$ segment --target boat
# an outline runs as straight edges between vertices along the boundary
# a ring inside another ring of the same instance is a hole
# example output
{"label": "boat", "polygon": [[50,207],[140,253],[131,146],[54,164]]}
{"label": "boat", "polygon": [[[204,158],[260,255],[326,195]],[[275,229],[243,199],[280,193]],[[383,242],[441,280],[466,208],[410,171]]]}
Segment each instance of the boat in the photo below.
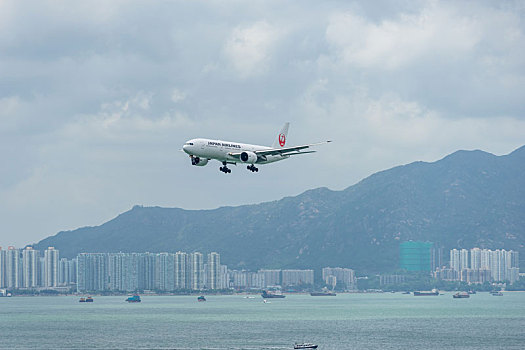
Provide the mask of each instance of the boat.
{"label": "boat", "polygon": [[439,294],[439,292],[435,289],[431,290],[433,291],[414,291],[414,296],[438,296]]}
{"label": "boat", "polygon": [[470,290],[469,289],[468,294],[476,294],[476,291],[474,290]]}
{"label": "boat", "polygon": [[411,292],[409,291],[404,291],[406,292],[402,292],[402,294],[411,294]]}
{"label": "boat", "polygon": [[197,298],[198,302],[205,302],[206,300],[207,299],[203,296],[200,296]]}
{"label": "boat", "polygon": [[469,298],[470,296],[471,295],[467,292],[458,292],[454,294],[453,293],[453,298]]}
{"label": "boat", "polygon": [[294,349],[317,349],[318,347],[318,345],[311,343],[295,343],[294,345]]}
{"label": "boat", "polygon": [[490,295],[497,296],[503,296],[503,293],[500,291],[495,291],[490,293],[492,294]]}
{"label": "boat", "polygon": [[79,302],[86,302],[86,298],[82,297],[79,299]]}
{"label": "boat", "polygon": [[336,296],[336,293],[327,291],[323,291],[321,292],[311,292],[310,295],[313,296]]}
{"label": "boat", "polygon": [[134,303],[141,302],[141,299],[139,295],[135,294],[135,295],[128,297],[125,301],[129,302],[130,303]]}
{"label": "boat", "polygon": [[86,302],[92,302],[95,300],[90,296],[86,298],[85,301]]}
{"label": "boat", "polygon": [[273,298],[285,298],[285,295],[281,294],[281,292],[279,291],[269,291],[265,290],[261,295],[262,297],[266,299]]}

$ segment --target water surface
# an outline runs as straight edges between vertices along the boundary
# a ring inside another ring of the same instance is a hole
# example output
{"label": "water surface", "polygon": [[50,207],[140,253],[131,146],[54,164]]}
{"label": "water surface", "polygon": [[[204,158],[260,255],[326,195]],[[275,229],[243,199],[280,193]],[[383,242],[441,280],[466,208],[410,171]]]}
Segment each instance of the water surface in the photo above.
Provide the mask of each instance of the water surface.
{"label": "water surface", "polygon": [[198,303],[195,296],[142,296],[143,303],[127,304],[124,297],[95,297],[94,303],[78,303],[78,297],[22,297],[0,298],[0,349],[28,348],[45,349],[55,348],[70,349],[98,348],[129,349],[291,349],[294,342],[314,342],[324,349],[525,349],[525,293],[513,292],[497,298],[487,293],[479,293],[468,299],[452,299],[452,292],[442,296],[418,297],[398,293],[370,294],[339,294],[335,297],[312,297],[308,295],[289,295],[284,299],[274,299],[265,304],[260,296],[250,299],[239,296],[207,296],[207,302]]}

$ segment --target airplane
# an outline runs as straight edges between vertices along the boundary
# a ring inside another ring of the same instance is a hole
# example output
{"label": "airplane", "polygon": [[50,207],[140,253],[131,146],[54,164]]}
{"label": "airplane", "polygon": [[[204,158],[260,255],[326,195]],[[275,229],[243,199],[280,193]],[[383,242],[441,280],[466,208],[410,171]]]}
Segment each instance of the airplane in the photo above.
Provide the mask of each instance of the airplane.
{"label": "airplane", "polygon": [[330,140],[319,143],[288,147],[287,144],[287,136],[290,123],[286,122],[282,128],[275,141],[271,147],[233,142],[217,140],[199,138],[188,140],[183,146],[182,151],[188,154],[191,159],[191,164],[195,166],[203,166],[207,165],[209,160],[217,160],[223,164],[218,170],[225,173],[231,173],[231,169],[226,166],[229,164],[237,165],[237,163],[247,164],[247,169],[253,172],[258,172],[258,168],[254,164],[267,164],[286,159],[293,155],[305,154],[317,152],[312,150],[306,151],[301,151],[314,146],[331,142]]}

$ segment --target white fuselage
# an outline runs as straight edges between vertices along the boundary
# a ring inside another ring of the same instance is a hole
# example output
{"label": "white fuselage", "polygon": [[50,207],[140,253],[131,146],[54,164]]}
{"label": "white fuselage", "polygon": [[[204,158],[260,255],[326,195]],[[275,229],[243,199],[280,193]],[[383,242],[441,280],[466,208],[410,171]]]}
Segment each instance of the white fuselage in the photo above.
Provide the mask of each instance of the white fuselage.
{"label": "white fuselage", "polygon": [[[239,159],[229,155],[229,153],[239,153],[247,151],[251,152],[267,150],[273,149],[270,147],[235,142],[198,138],[187,141],[183,147],[184,152],[192,156],[209,159],[214,159],[221,162],[234,163],[240,163]],[[290,157],[287,155],[269,155],[259,159],[253,164],[264,164],[279,161]]]}

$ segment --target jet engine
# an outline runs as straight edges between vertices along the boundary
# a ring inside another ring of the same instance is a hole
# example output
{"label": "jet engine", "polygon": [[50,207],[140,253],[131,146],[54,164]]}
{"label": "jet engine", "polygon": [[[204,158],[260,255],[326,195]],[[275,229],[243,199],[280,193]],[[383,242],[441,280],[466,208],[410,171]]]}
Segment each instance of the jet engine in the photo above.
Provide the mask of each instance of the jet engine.
{"label": "jet engine", "polygon": [[208,163],[208,159],[207,158],[193,157],[192,155],[191,159],[192,165],[199,166],[204,166]]}
{"label": "jet engine", "polygon": [[240,158],[241,162],[246,163],[250,163],[252,164],[256,162],[257,160],[257,155],[253,152],[249,151],[245,151],[241,153]]}

